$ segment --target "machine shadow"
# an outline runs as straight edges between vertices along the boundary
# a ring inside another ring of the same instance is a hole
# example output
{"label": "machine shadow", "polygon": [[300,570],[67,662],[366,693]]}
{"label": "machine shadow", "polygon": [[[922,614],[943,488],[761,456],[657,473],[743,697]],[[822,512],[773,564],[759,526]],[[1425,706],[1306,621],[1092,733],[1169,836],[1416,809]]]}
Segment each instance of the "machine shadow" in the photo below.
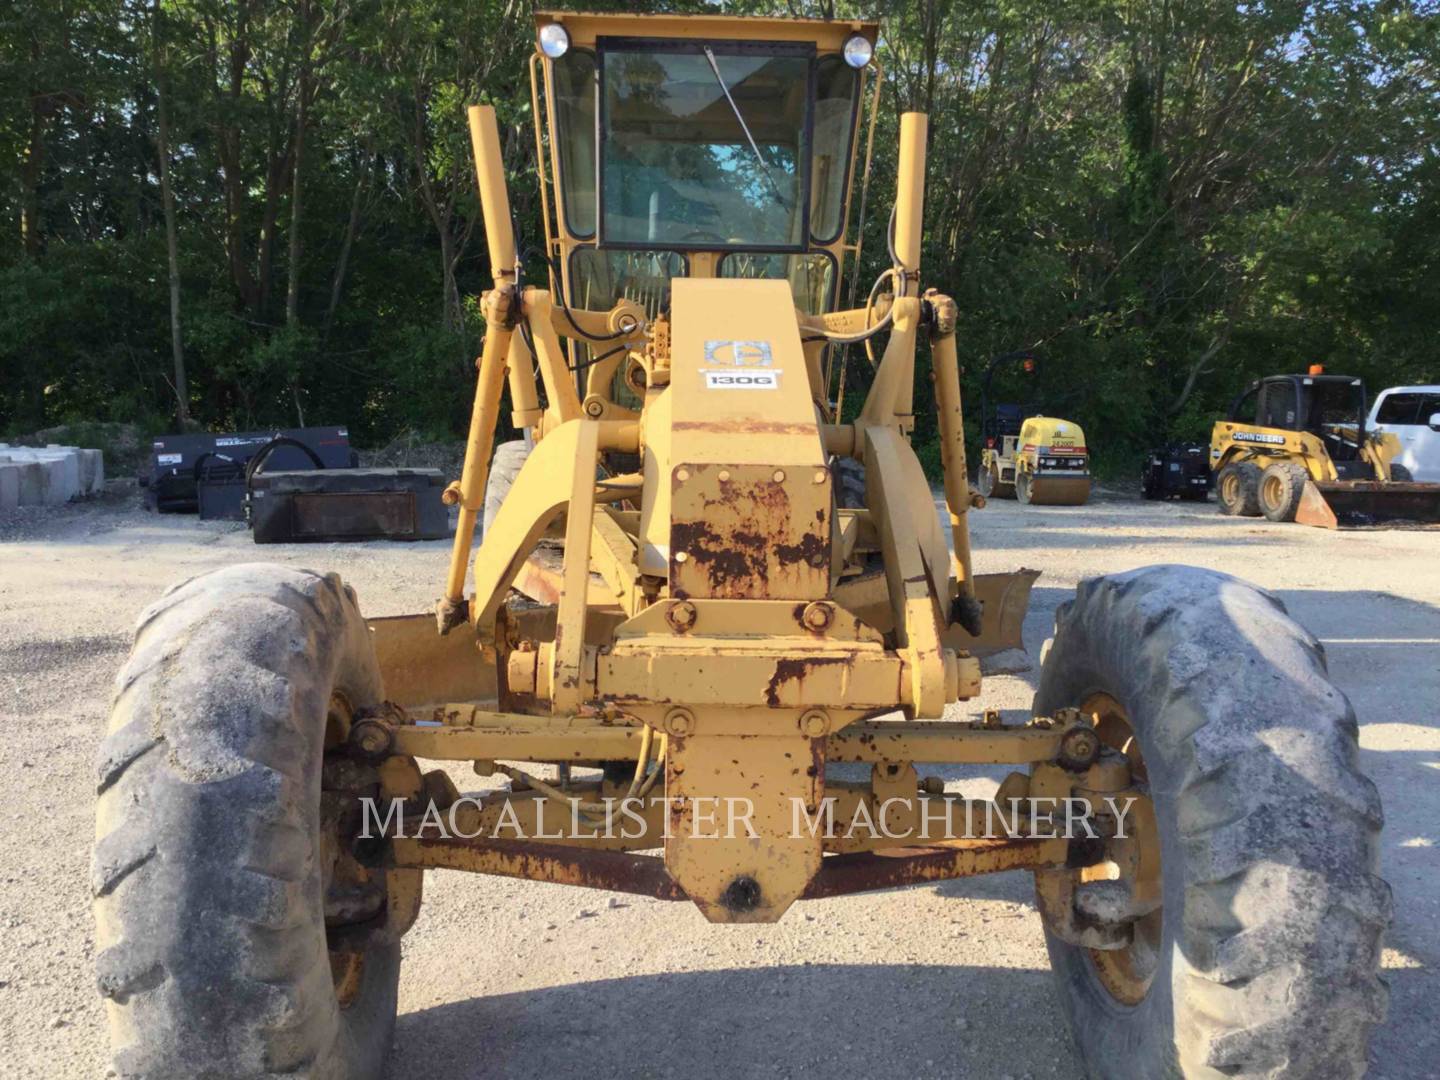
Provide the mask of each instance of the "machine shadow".
{"label": "machine shadow", "polygon": [[[827,964],[632,976],[475,998],[400,1015],[388,1073],[391,1078],[546,1080],[571,1076],[643,1078],[681,1077],[691,1080],[820,1075],[882,1077],[999,1076],[994,1063],[1008,1062],[1005,1072],[1027,1072],[1015,1058],[1015,1032],[1004,1018],[1026,1015],[1027,1041],[1035,1040],[1026,1063],[1060,1079],[1083,1076],[1055,999],[1051,971],[962,965],[951,966],[913,964]],[[597,1047],[609,1047],[615,1058],[597,1057]]]}

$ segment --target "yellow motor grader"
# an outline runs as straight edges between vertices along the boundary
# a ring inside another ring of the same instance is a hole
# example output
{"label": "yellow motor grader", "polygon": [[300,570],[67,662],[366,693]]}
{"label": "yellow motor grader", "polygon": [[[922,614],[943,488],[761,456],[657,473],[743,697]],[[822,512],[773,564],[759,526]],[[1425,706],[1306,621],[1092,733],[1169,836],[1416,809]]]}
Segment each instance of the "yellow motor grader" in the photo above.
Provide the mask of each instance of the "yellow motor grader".
{"label": "yellow motor grader", "polygon": [[[1375,972],[1389,892],[1374,873],[1380,814],[1374,787],[1357,769],[1354,713],[1328,679],[1321,649],[1272,596],[1223,574],[1171,565],[1087,581],[1058,609],[1030,719],[1015,723],[983,705],[980,653],[1015,642],[1033,571],[987,578],[972,571],[964,444],[953,301],[925,287],[920,266],[927,117],[899,116],[897,186],[887,268],[863,308],[836,303],[861,254],[851,195],[865,186],[879,94],[874,22],[541,13],[532,70],[545,225],[543,258],[517,258],[494,112],[472,107],[470,121],[494,286],[482,299],[487,324],[464,468],[449,496],[459,510],[452,562],[434,613],[367,620],[339,577],[259,563],[181,582],[142,614],[97,764],[96,967],[121,1077],[381,1076],[393,1035],[402,939],[420,913],[424,872],[442,869],[612,890],[695,904],[698,925],[772,922],[797,903],[1003,871],[1029,871],[1076,1050],[1094,1076],[1359,1076],[1386,997]],[[947,545],[928,480],[909,444],[916,349],[930,348],[952,544]],[[840,420],[838,351],[862,340],[884,345],[856,419]],[[964,800],[924,767],[1013,765],[990,800]],[[507,385],[511,418],[534,445],[491,472],[492,443]],[[863,475],[863,507],[841,505],[837,475]],[[501,488],[478,551],[473,540],[492,474]],[[479,794],[459,790],[460,765],[486,779]]]}

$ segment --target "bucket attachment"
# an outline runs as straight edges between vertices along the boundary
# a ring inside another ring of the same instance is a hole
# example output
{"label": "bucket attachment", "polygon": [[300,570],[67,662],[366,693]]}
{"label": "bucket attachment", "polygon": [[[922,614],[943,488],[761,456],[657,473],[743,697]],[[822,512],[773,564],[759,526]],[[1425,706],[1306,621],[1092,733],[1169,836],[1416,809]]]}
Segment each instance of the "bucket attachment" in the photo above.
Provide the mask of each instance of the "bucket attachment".
{"label": "bucket attachment", "polygon": [[1338,526],[1337,517],[1315,483],[1307,479],[1304,485],[1295,516],[1295,521],[1301,524],[1335,530]]}
{"label": "bucket attachment", "polygon": [[1030,497],[1029,501],[1031,505],[1082,505],[1088,501],[1090,493],[1090,481],[1088,477],[1073,477],[1037,475],[1030,480]]}
{"label": "bucket attachment", "polygon": [[1440,484],[1393,481],[1353,480],[1316,483],[1307,481],[1295,519],[1299,523],[1334,529],[1338,526],[1363,526],[1388,522],[1440,523]]}

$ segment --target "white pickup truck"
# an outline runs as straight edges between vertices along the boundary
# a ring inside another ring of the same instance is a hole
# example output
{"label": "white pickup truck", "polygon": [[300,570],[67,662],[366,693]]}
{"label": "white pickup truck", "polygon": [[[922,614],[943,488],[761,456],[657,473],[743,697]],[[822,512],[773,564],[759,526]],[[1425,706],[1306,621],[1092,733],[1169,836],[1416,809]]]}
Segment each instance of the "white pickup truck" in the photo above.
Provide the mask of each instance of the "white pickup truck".
{"label": "white pickup truck", "polygon": [[1440,483],[1440,385],[1390,387],[1377,395],[1366,422],[1367,430],[1393,434],[1400,440],[1402,451],[1391,463],[1407,469],[1411,479],[1419,482]]}

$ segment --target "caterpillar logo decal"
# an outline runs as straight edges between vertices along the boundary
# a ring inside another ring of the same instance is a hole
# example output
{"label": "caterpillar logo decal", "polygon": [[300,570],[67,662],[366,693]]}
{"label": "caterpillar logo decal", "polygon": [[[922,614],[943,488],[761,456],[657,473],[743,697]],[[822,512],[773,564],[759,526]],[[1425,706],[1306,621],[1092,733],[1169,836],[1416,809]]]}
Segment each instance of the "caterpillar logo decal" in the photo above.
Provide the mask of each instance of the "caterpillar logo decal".
{"label": "caterpillar logo decal", "polygon": [[773,352],[769,341],[745,340],[706,340],[704,360],[706,365],[723,365],[735,367],[770,367],[773,363]]}
{"label": "caterpillar logo decal", "polygon": [[700,369],[707,389],[736,390],[778,390],[781,371],[773,368],[773,352],[770,342],[755,340],[706,340],[704,347],[705,368]]}

